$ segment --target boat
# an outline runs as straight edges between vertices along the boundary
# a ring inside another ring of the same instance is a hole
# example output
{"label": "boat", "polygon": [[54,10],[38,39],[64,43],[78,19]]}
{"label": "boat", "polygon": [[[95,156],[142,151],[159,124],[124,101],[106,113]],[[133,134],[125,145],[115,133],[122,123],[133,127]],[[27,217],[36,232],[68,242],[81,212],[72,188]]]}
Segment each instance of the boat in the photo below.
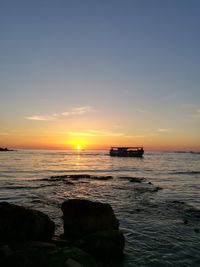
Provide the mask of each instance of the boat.
{"label": "boat", "polygon": [[109,151],[110,156],[127,157],[143,157],[144,151],[143,147],[111,147],[110,152]]}

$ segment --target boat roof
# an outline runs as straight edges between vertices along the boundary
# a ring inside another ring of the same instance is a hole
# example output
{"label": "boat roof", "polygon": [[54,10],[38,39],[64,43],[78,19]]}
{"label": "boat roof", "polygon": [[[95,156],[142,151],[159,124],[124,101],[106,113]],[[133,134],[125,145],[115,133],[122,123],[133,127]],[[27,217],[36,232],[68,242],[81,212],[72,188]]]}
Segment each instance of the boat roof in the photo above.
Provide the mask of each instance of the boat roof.
{"label": "boat roof", "polygon": [[111,149],[143,149],[143,147],[139,146],[141,147],[111,147]]}

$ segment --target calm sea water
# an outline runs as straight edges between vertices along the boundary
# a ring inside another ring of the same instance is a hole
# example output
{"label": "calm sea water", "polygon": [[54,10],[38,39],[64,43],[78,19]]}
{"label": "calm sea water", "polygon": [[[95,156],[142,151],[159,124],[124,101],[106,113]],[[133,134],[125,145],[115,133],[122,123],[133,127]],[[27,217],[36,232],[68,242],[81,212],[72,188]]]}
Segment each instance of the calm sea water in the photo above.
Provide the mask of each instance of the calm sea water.
{"label": "calm sea water", "polygon": [[[83,198],[110,203],[114,210],[120,222],[120,226],[126,238],[125,258],[122,267],[145,266],[200,266],[200,174],[200,154],[184,153],[146,152],[144,158],[122,158],[110,157],[106,151],[83,151],[79,153],[71,151],[24,151],[20,150],[15,152],[0,152],[0,201],[7,201],[18,204],[22,204],[46,212],[57,224],[56,235],[58,235],[63,231],[62,226],[60,204],[68,198]],[[53,180],[49,177],[67,174],[88,174],[96,176],[110,175],[114,178],[110,180],[86,179],[73,180],[71,184],[65,179]],[[145,178],[141,183],[130,182],[130,177]],[[162,190],[155,191],[156,187],[161,187]]]}

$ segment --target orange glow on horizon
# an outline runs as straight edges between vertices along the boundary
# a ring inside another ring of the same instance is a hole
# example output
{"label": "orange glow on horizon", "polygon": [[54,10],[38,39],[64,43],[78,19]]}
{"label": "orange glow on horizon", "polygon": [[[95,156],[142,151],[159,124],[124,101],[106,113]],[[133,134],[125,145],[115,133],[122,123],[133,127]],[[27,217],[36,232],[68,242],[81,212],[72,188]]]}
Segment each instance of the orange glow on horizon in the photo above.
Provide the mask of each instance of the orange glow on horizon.
{"label": "orange glow on horizon", "polygon": [[4,135],[1,136],[1,140],[0,147],[6,147],[16,149],[55,149],[60,150],[66,149],[79,150],[102,149],[108,150],[112,146],[143,146],[145,150],[166,150],[171,151],[175,150],[196,151],[200,151],[199,135],[198,137],[196,134],[195,138],[188,138],[191,136],[181,135],[178,131],[178,133],[169,134],[162,133],[159,135],[151,136],[146,135],[139,137],[113,136],[90,136],[82,135],[72,136],[68,134],[61,134],[49,129],[49,132],[45,131],[25,132],[21,135],[16,133],[8,136]]}

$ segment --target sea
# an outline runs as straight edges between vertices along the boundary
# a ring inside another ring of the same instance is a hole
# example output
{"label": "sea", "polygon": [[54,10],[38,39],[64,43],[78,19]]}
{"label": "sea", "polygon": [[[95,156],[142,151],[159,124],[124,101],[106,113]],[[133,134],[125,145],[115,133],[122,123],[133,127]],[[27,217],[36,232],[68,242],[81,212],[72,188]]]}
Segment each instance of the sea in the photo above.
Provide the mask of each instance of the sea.
{"label": "sea", "polygon": [[[145,151],[144,158],[130,158],[110,157],[108,151],[103,150],[67,151],[31,150],[17,150],[19,151],[0,152],[0,200],[22,205],[36,209],[46,213],[56,224],[55,239],[63,232],[62,212],[60,208],[63,201],[73,198],[80,198],[109,203],[112,207],[120,223],[120,228],[126,238],[125,257],[121,267],[148,266],[172,266],[189,267],[200,266],[200,154],[185,151],[179,152]],[[74,174],[89,175],[79,179],[66,177]],[[106,176],[112,176],[112,179],[107,179]]]}

